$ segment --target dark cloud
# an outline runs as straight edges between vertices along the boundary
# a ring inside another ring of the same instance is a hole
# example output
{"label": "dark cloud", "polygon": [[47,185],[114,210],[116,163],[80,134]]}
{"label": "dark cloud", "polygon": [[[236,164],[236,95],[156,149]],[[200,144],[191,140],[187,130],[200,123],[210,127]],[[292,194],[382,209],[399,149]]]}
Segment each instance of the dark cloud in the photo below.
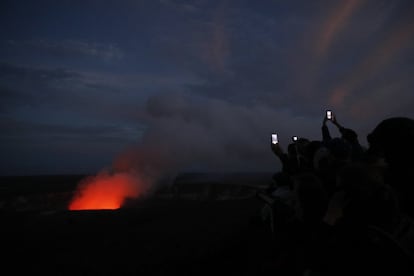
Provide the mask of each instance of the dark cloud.
{"label": "dark cloud", "polygon": [[[293,134],[313,139],[321,139],[320,129],[325,108],[333,108],[339,121],[344,125],[353,128],[358,132],[362,144],[366,144],[366,136],[376,124],[385,117],[399,115],[411,116],[412,90],[413,84],[408,74],[397,70],[392,74],[389,65],[412,72],[412,66],[408,60],[395,64],[395,57],[400,54],[402,49],[411,43],[409,33],[394,32],[392,28],[385,32],[376,32],[384,27],[396,11],[386,4],[367,1],[341,1],[327,6],[317,13],[319,19],[307,13],[295,13],[295,20],[280,26],[269,18],[252,16],[251,11],[238,9],[236,13],[228,6],[217,5],[211,16],[211,22],[194,21],[195,37],[185,33],[164,37],[164,47],[175,53],[169,60],[196,73],[202,81],[194,85],[187,85],[184,93],[159,94],[150,98],[147,104],[149,130],[143,137],[144,148],[161,148],[165,158],[172,164],[179,164],[184,167],[199,165],[205,169],[220,170],[271,170],[276,168],[277,162],[268,149],[268,136],[273,131],[278,132],[286,145]],[[353,87],[352,92],[345,91],[342,96],[335,90],[344,83],[348,85],[353,75],[358,81],[358,86]],[[390,101],[393,93],[405,101],[405,105],[398,101]],[[290,24],[295,28],[292,33],[282,29]],[[375,56],[376,49],[384,49],[381,56]],[[368,30],[373,31],[372,36],[365,36]],[[358,69],[368,60],[364,69]],[[393,37],[400,38],[397,45]],[[406,31],[411,26],[404,24]],[[377,12],[370,12],[371,7]]]}
{"label": "dark cloud", "polygon": [[[80,136],[87,137],[91,139],[95,139],[99,137],[110,137],[122,140],[123,139],[131,138],[127,131],[133,131],[125,127],[110,125],[71,125],[63,124],[65,125],[39,123],[24,121],[18,121],[8,117],[0,117],[0,127],[2,130],[2,137],[13,136],[17,135],[32,136],[38,135],[45,136],[49,136],[54,138],[58,136],[61,137],[70,137],[75,138]],[[141,132],[145,129],[141,126],[135,130],[136,134],[139,130]]]}
{"label": "dark cloud", "polygon": [[[80,4],[50,4],[50,8],[37,12],[36,5],[22,8],[22,12],[10,3],[9,14],[0,20],[8,27],[0,44],[0,111],[21,124],[9,125],[7,129],[17,139],[30,132],[33,137],[41,133],[76,140],[79,148],[95,139],[110,140],[113,134],[122,143],[122,136],[128,134],[112,126],[121,125],[130,128],[141,124],[147,127],[128,153],[122,153],[115,163],[133,167],[135,162],[122,162],[118,160],[153,160],[151,154],[167,161],[162,165],[182,169],[197,167],[214,170],[274,170],[278,161],[270,152],[268,139],[271,132],[278,131],[285,146],[293,134],[318,140],[325,108],[332,108],[342,124],[356,130],[363,144],[367,133],[381,120],[390,116],[413,116],[413,59],[413,1],[344,0],[340,1],[202,1],[163,0],[114,3],[85,1]],[[9,31],[14,23],[15,31]]]}
{"label": "dark cloud", "polygon": [[185,1],[169,0],[159,0],[159,2],[163,5],[167,7],[173,8],[179,11],[183,12],[192,13],[199,12],[201,8],[205,7],[206,1],[202,0]]}
{"label": "dark cloud", "polygon": [[124,86],[129,84],[121,83],[111,80],[105,74],[104,76],[77,72],[71,70],[59,68],[43,68],[17,65],[6,63],[0,63],[0,85],[5,93],[0,96],[11,104],[4,107],[7,109],[28,105],[34,106],[39,108],[48,107],[56,108],[61,107],[67,110],[82,111],[90,114],[94,111],[99,112],[99,110],[90,109],[90,103],[93,102],[100,105],[104,108],[106,102],[115,103],[111,97],[107,99],[103,96],[110,96],[125,90]]}
{"label": "dark cloud", "polygon": [[39,123],[34,121],[25,121],[3,116],[0,120],[0,128],[2,132],[0,136],[0,150],[2,154],[0,158],[0,173],[4,175],[21,174],[74,174],[84,173],[91,174],[99,170],[104,166],[111,163],[113,158],[127,145],[133,144],[145,131],[145,126],[136,124],[135,127],[107,124],[103,123],[92,125],[77,125],[74,121],[72,125],[66,123],[56,124]]}
{"label": "dark cloud", "polygon": [[46,69],[36,68],[24,66],[20,66],[8,63],[0,63],[0,76],[3,81],[20,79],[21,80],[44,80],[48,81],[53,80],[62,80],[77,78],[81,76],[76,73],[63,69],[58,68],[56,69]]}
{"label": "dark cloud", "polygon": [[82,82],[82,75],[78,73],[69,70],[57,68],[52,69],[46,68],[38,68],[26,66],[22,66],[8,63],[0,63],[0,87],[5,93],[1,96],[9,105],[3,105],[2,110],[11,110],[14,108],[27,105],[34,106],[55,105],[60,102],[63,105],[67,105],[73,102],[75,93],[68,92],[74,88],[74,84]]}
{"label": "dark cloud", "polygon": [[35,101],[35,97],[33,95],[23,92],[8,88],[9,87],[0,86],[0,114],[2,113],[6,113],[13,110],[16,106],[20,106],[25,105],[25,103],[30,105],[31,103]]}
{"label": "dark cloud", "polygon": [[37,40],[20,41],[14,40],[7,40],[6,45],[13,48],[14,51],[34,53],[44,55],[49,55],[56,58],[94,58],[106,61],[114,61],[122,59],[124,55],[123,51],[115,45],[75,40],[68,40],[54,41],[43,39]]}
{"label": "dark cloud", "polygon": [[59,68],[52,69],[23,66],[7,63],[0,63],[0,86],[2,103],[0,105],[0,112],[12,112],[16,107],[29,106],[37,106],[52,105],[61,102],[70,97],[70,95],[64,93],[60,94],[59,92],[67,91],[71,86],[71,84],[81,81],[82,77],[79,73]]}

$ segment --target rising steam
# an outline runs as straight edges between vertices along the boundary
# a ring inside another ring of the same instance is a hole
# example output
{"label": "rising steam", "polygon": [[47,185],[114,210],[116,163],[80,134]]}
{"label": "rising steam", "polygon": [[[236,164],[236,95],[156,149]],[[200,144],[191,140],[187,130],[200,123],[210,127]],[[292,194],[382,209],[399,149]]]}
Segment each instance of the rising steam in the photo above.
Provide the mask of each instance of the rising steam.
{"label": "rising steam", "polygon": [[127,198],[135,198],[145,192],[145,185],[138,176],[128,173],[119,173],[111,174],[108,172],[102,172],[95,176],[84,179],[79,185],[75,196],[68,206],[69,210],[98,209],[119,209]]}
{"label": "rising steam", "polygon": [[[270,134],[276,130],[280,135],[280,143],[286,145],[291,135],[299,130],[303,133],[317,132],[319,128],[312,128],[312,119],[303,123],[303,118],[296,118],[291,114],[259,105],[250,107],[231,103],[222,100],[205,98],[200,99],[188,94],[178,93],[156,95],[148,101],[145,111],[147,115],[145,123],[149,126],[138,144],[128,147],[116,157],[111,166],[111,173],[105,172],[87,179],[80,184],[77,195],[71,203],[69,209],[114,209],[121,208],[127,197],[135,198],[141,196],[157,186],[159,179],[171,179],[178,173],[185,171],[222,172],[262,172],[276,171],[280,165],[278,160],[270,151]],[[304,129],[303,125],[310,127]]]}

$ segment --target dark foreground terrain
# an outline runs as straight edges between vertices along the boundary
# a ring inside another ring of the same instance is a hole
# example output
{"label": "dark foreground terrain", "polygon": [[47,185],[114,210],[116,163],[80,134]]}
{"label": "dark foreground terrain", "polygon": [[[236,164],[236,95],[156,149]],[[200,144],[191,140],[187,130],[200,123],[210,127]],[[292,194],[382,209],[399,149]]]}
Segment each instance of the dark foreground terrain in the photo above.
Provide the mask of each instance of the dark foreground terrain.
{"label": "dark foreground terrain", "polygon": [[[0,241],[3,254],[1,270],[9,275],[98,275],[216,275],[220,274],[245,275],[266,275],[279,272],[277,254],[271,246],[269,229],[259,224],[252,222],[263,203],[254,196],[232,197],[225,200],[188,198],[164,195],[160,196],[152,196],[132,202],[127,207],[116,210],[101,210],[67,211],[64,207],[75,186],[69,182],[77,180],[76,176],[62,186],[54,187],[54,192],[43,196],[33,192],[19,195],[3,184]],[[52,200],[56,204],[32,205],[42,201]],[[11,206],[21,207],[13,210]]]}

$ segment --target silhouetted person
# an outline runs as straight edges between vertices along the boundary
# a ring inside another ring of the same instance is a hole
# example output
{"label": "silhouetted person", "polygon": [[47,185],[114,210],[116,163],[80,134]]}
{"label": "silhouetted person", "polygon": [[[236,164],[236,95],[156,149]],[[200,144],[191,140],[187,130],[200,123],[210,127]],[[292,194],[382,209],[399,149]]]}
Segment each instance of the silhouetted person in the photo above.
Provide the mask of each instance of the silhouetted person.
{"label": "silhouetted person", "polygon": [[383,160],[389,172],[387,181],[396,191],[400,199],[400,203],[404,211],[414,217],[414,130],[414,120],[406,117],[393,117],[381,121],[367,137],[369,145],[367,155],[372,159]]}
{"label": "silhouetted person", "polygon": [[329,121],[338,128],[338,130],[341,134],[341,138],[349,143],[349,144],[351,148],[351,156],[352,160],[360,160],[362,157],[364,151],[361,145],[360,144],[357,133],[353,130],[352,129],[343,127],[338,121],[336,115],[332,115],[332,119],[329,120],[325,115],[323,122],[322,128],[322,132],[323,142],[327,145],[331,139],[332,141],[332,138],[330,134],[328,126],[325,124]]}
{"label": "silhouetted person", "polygon": [[295,174],[300,172],[307,171],[311,170],[312,164],[311,160],[308,159],[308,155],[307,148],[310,142],[307,138],[299,138],[298,140],[289,144],[287,148],[287,153],[284,152],[279,143],[275,144],[271,143],[271,148],[273,152],[280,160],[282,164],[282,171],[289,174]]}
{"label": "silhouetted person", "polygon": [[297,172],[299,168],[297,150],[296,145],[293,143],[288,144],[287,153],[283,150],[279,142],[275,144],[271,143],[271,149],[274,154],[278,157],[282,164],[282,171],[288,174],[291,174]]}
{"label": "silhouetted person", "polygon": [[326,217],[326,221],[333,226],[332,231],[327,240],[321,242],[326,246],[320,257],[315,260],[314,269],[321,275],[412,275],[414,260],[412,256],[393,234],[398,224],[399,218],[398,199],[392,188],[385,183],[382,172],[376,168],[363,164],[354,163],[345,166],[338,173],[338,190],[331,200]]}

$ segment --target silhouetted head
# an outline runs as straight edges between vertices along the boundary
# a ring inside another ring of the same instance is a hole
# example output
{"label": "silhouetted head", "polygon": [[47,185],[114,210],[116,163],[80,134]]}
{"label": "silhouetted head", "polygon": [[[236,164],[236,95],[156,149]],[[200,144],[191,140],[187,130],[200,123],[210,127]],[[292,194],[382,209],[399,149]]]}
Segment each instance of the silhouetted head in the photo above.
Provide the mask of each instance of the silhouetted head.
{"label": "silhouetted head", "polygon": [[349,160],[351,157],[352,151],[352,147],[349,142],[341,138],[337,137],[332,139],[328,142],[326,146],[334,158],[338,160]]}
{"label": "silhouetted head", "polygon": [[413,166],[414,162],[413,158],[414,152],[414,120],[406,117],[395,117],[387,119],[380,122],[371,133],[366,137],[369,144],[368,154],[384,158],[387,163],[392,167],[408,168]]}
{"label": "silhouetted head", "polygon": [[332,158],[331,154],[329,150],[326,146],[321,146],[315,153],[312,160],[313,164],[313,168],[317,171],[324,171],[328,170],[330,165],[332,162]]}

